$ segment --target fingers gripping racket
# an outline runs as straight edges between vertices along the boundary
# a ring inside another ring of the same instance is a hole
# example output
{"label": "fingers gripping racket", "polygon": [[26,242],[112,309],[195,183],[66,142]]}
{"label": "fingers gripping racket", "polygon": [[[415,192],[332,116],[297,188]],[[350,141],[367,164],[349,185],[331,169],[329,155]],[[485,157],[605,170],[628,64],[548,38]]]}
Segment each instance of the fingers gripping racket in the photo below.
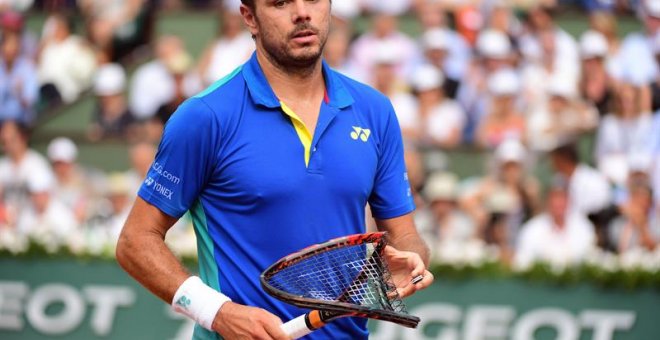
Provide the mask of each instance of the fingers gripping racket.
{"label": "fingers gripping racket", "polygon": [[387,242],[385,233],[370,233],[343,237],[309,247],[280,260],[264,271],[260,277],[262,286],[267,293],[283,301],[302,308],[313,310],[282,325],[283,330],[290,336],[296,339],[308,334],[337,318],[353,316],[377,319],[393,322],[414,329],[421,319],[407,313],[405,306],[394,285],[383,254]]}

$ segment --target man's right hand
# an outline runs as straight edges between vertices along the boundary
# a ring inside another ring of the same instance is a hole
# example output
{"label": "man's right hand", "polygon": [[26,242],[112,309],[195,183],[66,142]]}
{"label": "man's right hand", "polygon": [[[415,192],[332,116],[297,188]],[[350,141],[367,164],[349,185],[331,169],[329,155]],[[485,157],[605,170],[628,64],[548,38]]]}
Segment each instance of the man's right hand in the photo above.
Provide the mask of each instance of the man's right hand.
{"label": "man's right hand", "polygon": [[220,309],[217,314],[213,323],[213,329],[226,339],[232,339],[286,340],[290,339],[281,328],[282,322],[279,318],[263,309],[245,306],[231,302],[226,302]]}

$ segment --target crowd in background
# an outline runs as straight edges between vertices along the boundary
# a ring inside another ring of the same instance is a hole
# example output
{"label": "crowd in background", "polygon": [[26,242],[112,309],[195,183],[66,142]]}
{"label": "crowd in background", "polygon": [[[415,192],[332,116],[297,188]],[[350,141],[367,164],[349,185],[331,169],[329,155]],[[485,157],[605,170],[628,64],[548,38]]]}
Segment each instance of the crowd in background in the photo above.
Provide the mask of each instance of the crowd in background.
{"label": "crowd in background", "polygon": [[[497,247],[504,262],[524,266],[539,260],[579,263],[594,246],[620,253],[635,249],[654,250],[660,242],[660,113],[660,13],[660,0],[621,1],[581,0],[590,29],[573,37],[555,23],[555,7],[571,1],[495,0],[451,1],[413,0],[380,1],[333,0],[334,23],[324,53],[325,61],[332,67],[381,91],[391,99],[402,129],[410,179],[417,202],[416,222],[437,257],[442,257],[443,249],[457,249],[474,240]],[[36,1],[0,1],[0,108],[2,156],[0,160],[0,230],[29,234],[43,229],[62,239],[77,231],[117,237],[135,194],[154,157],[163,126],[181,102],[224,77],[248,59],[254,50],[254,42],[242,24],[238,0],[221,2],[217,35],[198,60],[194,60],[181,37],[154,34],[155,8],[182,5],[180,1],[121,0]],[[132,169],[124,173],[107,174],[78,164],[76,143],[65,137],[53,139],[44,156],[29,148],[29,131],[41,112],[72,103],[84,96],[96,97],[94,120],[86,135],[89,140],[129,139]],[[482,178],[468,178],[451,172],[438,154],[467,146],[487,151],[492,159]],[[40,33],[25,30],[25,20],[32,5],[50,10]],[[643,29],[621,38],[616,15],[622,11],[637,16]],[[553,174],[545,188],[531,171],[544,158],[549,157]],[[423,32],[418,37],[403,33],[399,26],[401,16],[416,18]],[[578,150],[580,139],[595,134],[592,168]],[[368,16],[368,30],[358,33],[353,25],[355,18]],[[188,1],[193,6],[214,6],[214,1]]]}

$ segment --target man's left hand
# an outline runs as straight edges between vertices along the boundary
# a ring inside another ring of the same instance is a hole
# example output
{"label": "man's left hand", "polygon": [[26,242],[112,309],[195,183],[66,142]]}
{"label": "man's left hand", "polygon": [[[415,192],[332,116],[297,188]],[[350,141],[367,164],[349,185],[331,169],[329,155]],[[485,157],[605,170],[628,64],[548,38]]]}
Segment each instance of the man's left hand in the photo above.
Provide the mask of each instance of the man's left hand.
{"label": "man's left hand", "polygon": [[[405,251],[400,251],[391,246],[386,246],[384,252],[384,256],[392,275],[392,279],[397,288],[397,292],[402,299],[430,286],[434,279],[433,275],[426,268],[422,259],[417,253]],[[412,280],[420,275],[424,278],[415,284],[412,283]]]}

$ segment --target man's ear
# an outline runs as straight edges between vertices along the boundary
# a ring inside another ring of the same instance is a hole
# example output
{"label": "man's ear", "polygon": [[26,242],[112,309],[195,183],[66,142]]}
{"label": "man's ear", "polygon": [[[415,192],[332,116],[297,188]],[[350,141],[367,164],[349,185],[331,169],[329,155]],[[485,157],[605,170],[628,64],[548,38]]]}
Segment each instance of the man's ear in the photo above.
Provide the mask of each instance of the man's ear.
{"label": "man's ear", "polygon": [[258,31],[258,26],[255,14],[253,10],[247,6],[243,4],[240,7],[240,12],[243,18],[244,22],[245,25],[250,32],[253,37],[257,35]]}

